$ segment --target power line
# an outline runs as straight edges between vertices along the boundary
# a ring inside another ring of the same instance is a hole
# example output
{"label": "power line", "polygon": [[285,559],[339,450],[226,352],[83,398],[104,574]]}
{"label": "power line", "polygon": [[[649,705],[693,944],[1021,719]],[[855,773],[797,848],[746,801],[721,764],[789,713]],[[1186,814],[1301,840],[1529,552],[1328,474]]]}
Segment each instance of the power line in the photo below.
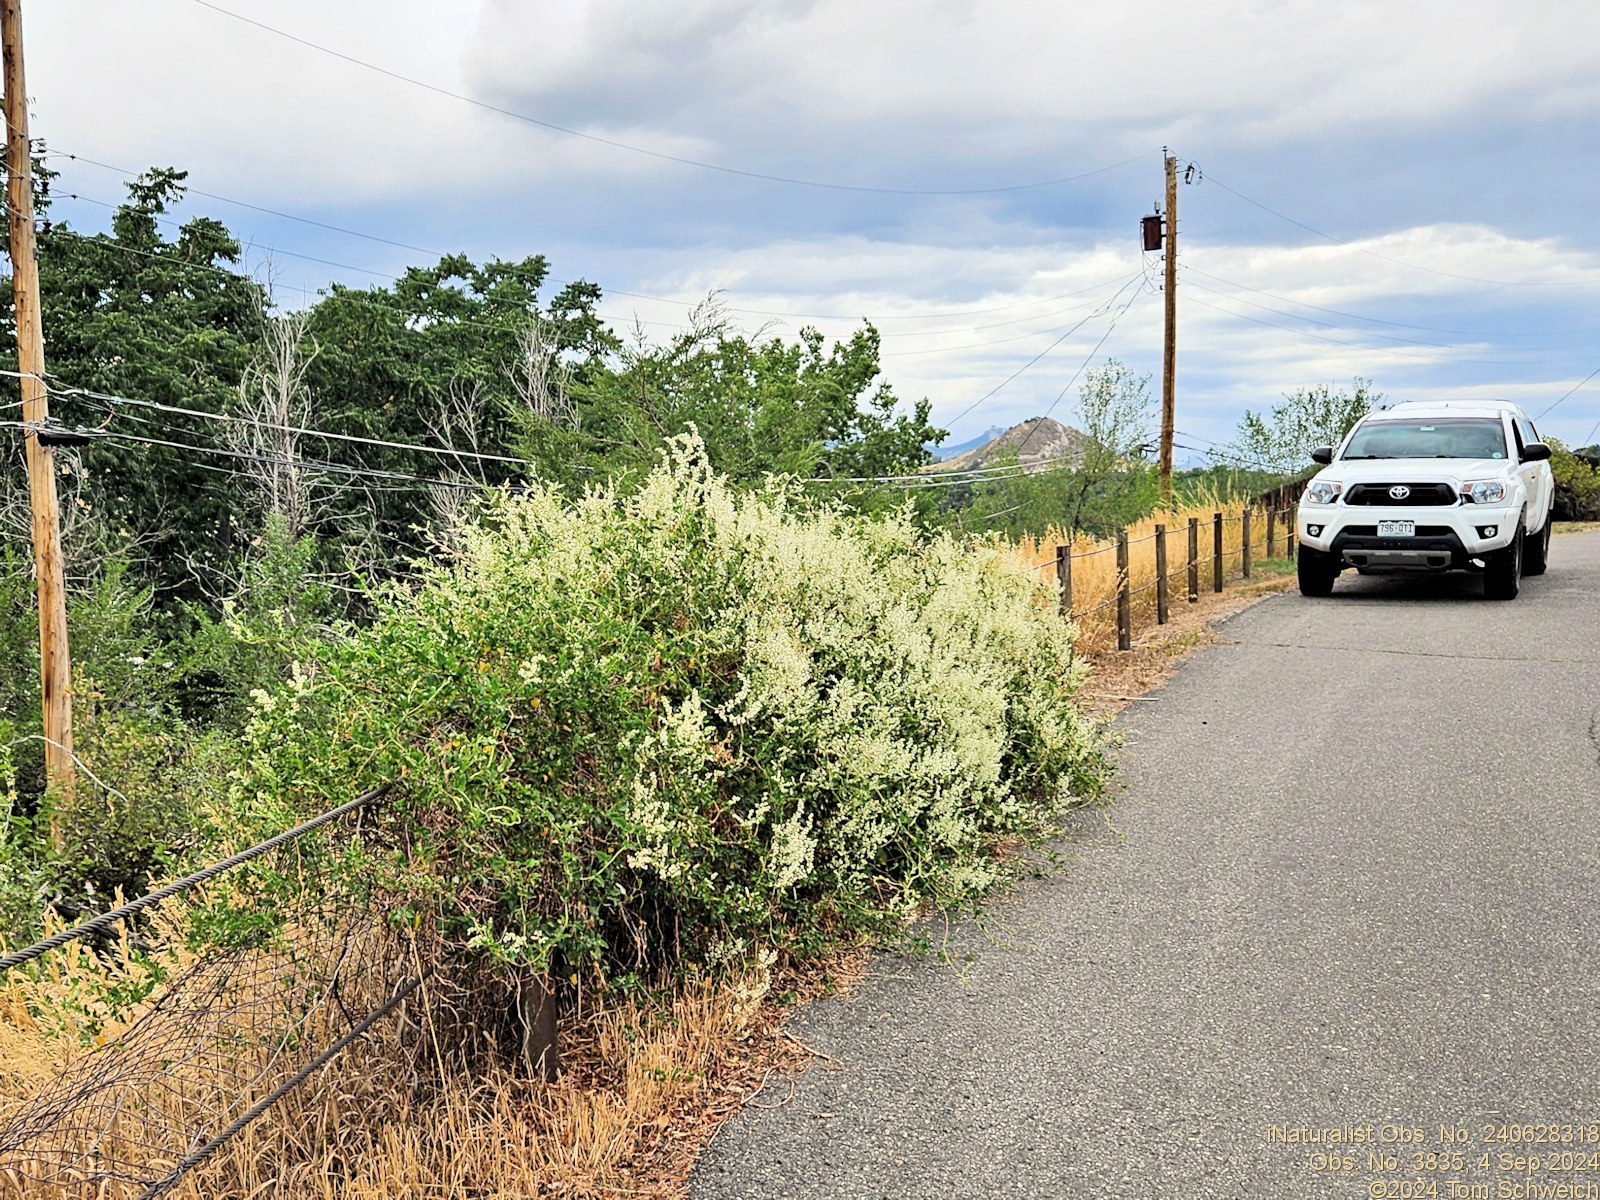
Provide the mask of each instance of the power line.
{"label": "power line", "polygon": [[1124,283],[1109,299],[1101,309],[1088,315],[1064,332],[1042,351],[985,394],[974,401],[951,421],[952,425],[962,420],[975,409],[1037,363],[1090,320],[1108,309],[1110,305],[1114,304],[1128,284]]}
{"label": "power line", "polygon": [[[292,467],[353,477],[406,482],[465,490],[481,490],[485,485],[474,482],[425,477],[370,468],[355,468],[319,460],[293,459],[244,451],[238,451],[110,431],[92,433],[93,438],[126,441],[212,455],[237,460]],[[23,423],[6,423],[19,426]]]}
{"label": "power line", "polygon": [[[298,222],[333,232],[437,257],[448,257],[441,252],[423,247],[285,212],[235,198],[198,189],[185,182],[182,185],[186,193],[234,205],[278,218]],[[136,178],[143,173],[133,171],[71,152],[57,150],[48,153],[47,157],[63,157],[69,160],[89,164],[129,178]]]}
{"label": "power line", "polygon": [[1253,293],[1309,309],[1356,320],[1399,328],[1485,338],[1565,336],[1587,332],[1582,330],[1548,331],[1537,333],[1514,333],[1498,331],[1472,331],[1404,323],[1317,305],[1254,287],[1201,270],[1185,263],[1182,270]]}
{"label": "power line", "polygon": [[[109,252],[126,253],[154,260],[164,265],[204,271],[231,281],[261,284],[248,275],[211,263],[179,258],[173,255],[144,249],[120,243],[105,235],[87,235],[71,229],[55,227],[48,236],[65,236],[97,246]],[[330,299],[368,305],[388,311],[393,315],[401,315],[368,293],[348,286],[335,284],[338,292],[322,293]],[[528,326],[488,322],[458,315],[450,315],[437,318],[443,323],[459,324],[513,333],[523,332]]]}
{"label": "power line", "polygon": [[1028,432],[1016,451],[1019,457],[1036,431],[1051,414],[1097,353],[1114,330],[1118,322],[1135,300],[1142,294],[1142,290],[1136,290],[1113,316],[1105,332],[1062,389],[1043,415]]}
{"label": "power line", "polygon": [[[1205,454],[1226,465],[1234,467],[1248,467],[1285,478],[1292,477],[1263,462],[1237,456],[1217,447],[1217,443],[1212,443],[1208,449],[1179,443],[1174,443],[1177,448]],[[1186,433],[1186,437],[1194,437]],[[1207,441],[1210,439],[1197,439]]]}
{"label": "power line", "polygon": [[[58,387],[51,385],[50,394],[63,397],[80,397],[102,401],[115,407],[103,411],[114,412],[116,407],[131,406],[172,414],[196,417],[218,422],[238,424],[374,447],[424,452],[446,458],[462,458],[528,467],[527,459],[348,435],[307,427],[287,426],[234,415],[210,412],[74,387]],[[342,472],[428,483],[447,481],[364,468],[350,468],[308,460],[295,460],[256,455],[240,451],[217,451],[232,457],[245,457],[281,465],[297,465],[312,469],[330,469]],[[943,479],[960,480],[989,477],[993,473],[1034,469],[1040,463],[974,468],[962,471],[936,473]],[[846,483],[924,481],[927,475],[874,477],[845,477],[812,481]],[[81,431],[91,437],[134,437],[105,430]],[[203,451],[207,448],[144,438],[161,445],[183,446]],[[0,374],[16,376],[17,372],[4,371]],[[170,431],[172,426],[159,426]]]}
{"label": "power line", "polygon": [[[1032,321],[1047,320],[1086,306],[1079,304],[1055,311],[987,325],[949,329],[897,332],[879,332],[883,339],[942,336],[950,334],[980,332],[989,329],[1005,327]],[[267,249],[269,255],[278,254],[341,269],[359,272],[391,284],[399,284],[405,277],[278,248]],[[1051,332],[1051,330],[1035,330],[1017,336],[969,346],[935,347],[920,350],[883,352],[882,357],[915,356],[958,352],[970,349],[980,349]],[[125,249],[157,258],[165,262],[220,272],[236,278],[245,279],[249,276],[210,264],[172,258],[125,246],[110,240],[101,243],[110,248]],[[115,211],[123,207],[76,192],[63,193],[67,198],[84,202]],[[680,330],[691,330],[694,326],[681,323],[640,318],[635,314],[628,319],[644,324]],[[101,242],[100,236],[82,234],[70,229],[60,228],[51,231],[75,237],[80,240]],[[595,310],[594,315],[609,322],[620,325],[627,324],[622,318]],[[1114,279],[1054,299],[1068,298],[1118,281]],[[184,224],[172,218],[156,217],[159,222],[181,229]],[[466,318],[451,318],[467,323],[496,328],[513,328],[471,321]],[[346,298],[360,299],[363,293],[347,290]],[[604,294],[638,296],[633,293],[613,292],[602,289]],[[731,312],[754,312],[762,310],[746,310],[729,308]],[[643,297],[649,299],[658,299],[666,303],[676,303],[663,298]],[[871,322],[867,317],[839,319],[859,319]],[[560,284],[561,280],[552,278],[550,282]],[[307,295],[306,289],[296,289]],[[941,316],[959,315],[953,314],[935,314]],[[1042,303],[1047,301],[1036,301],[1028,303]]]}
{"label": "power line", "polygon": [[[1258,303],[1239,296],[1232,295],[1190,280],[1188,285],[1211,294],[1232,300],[1236,303],[1243,304],[1292,319],[1302,321],[1325,328],[1340,329],[1344,327],[1324,321]],[[1356,331],[1365,336],[1395,342],[1448,350],[1451,346],[1364,330]]]}
{"label": "power line", "polygon": [[1553,410],[1600,373],[1600,366],[1539,413],[1535,420],[1540,420],[1548,413]]}
{"label": "power line", "polygon": [[[1350,348],[1370,350],[1374,348],[1357,343],[1334,338],[1306,330],[1288,327],[1247,314],[1236,312],[1196,297],[1190,297],[1192,302],[1235,319],[1245,320],[1259,325],[1300,336]],[[1471,363],[1483,365],[1526,366],[1525,361],[1499,360],[1489,360],[1477,358],[1454,357],[1449,360],[1458,363]],[[1420,356],[1401,349],[1382,348],[1389,354],[1412,359],[1422,358],[1429,362],[1439,361],[1435,356]],[[1437,346],[1441,350],[1451,350],[1450,346]]]}
{"label": "power line", "polygon": [[506,463],[526,467],[527,459],[368,438],[305,427],[280,425],[231,414],[216,413],[93,391],[77,387],[51,388],[51,393],[62,397],[79,396],[100,400],[115,406],[128,405],[222,422],[249,425],[281,432],[390,449],[414,451],[450,458],[467,458],[489,462]]}
{"label": "power line", "polygon": [[[1499,286],[1533,286],[1570,287],[1579,285],[1540,281],[1504,281],[1449,272],[1394,258],[1319,230],[1247,196],[1226,184],[1208,171],[1204,177],[1236,197],[1284,221],[1333,243],[1390,263],[1444,277]],[[202,4],[206,0],[195,0]]]}
{"label": "power line", "polygon": [[544,129],[664,161],[761,181],[836,191],[911,196],[952,196],[1000,194],[1056,186],[1116,170],[1148,156],[1148,150],[1122,161],[1074,175],[1028,183],[986,188],[954,189],[925,189],[893,188],[836,183],[759,172],[702,161],[655,150],[567,127],[478,99],[338,51],[203,0],[194,0],[199,6],[346,63],[484,110]]}
{"label": "power line", "polygon": [[[440,259],[452,256],[443,252],[344,227],[193,187],[184,182],[185,192],[323,229],[429,255]],[[1003,305],[972,309],[881,317],[880,320],[905,321],[937,320],[960,316],[983,315],[1056,302],[1094,291],[1118,281],[1112,278],[1071,292]],[[859,313],[822,313],[755,309],[729,304],[726,310],[743,314],[794,319],[857,320],[863,316]],[[661,303],[694,306],[704,298],[665,297],[606,287],[606,294]],[[49,152],[49,157],[61,157],[99,167],[129,178],[137,178],[141,173],[71,152],[58,150]],[[551,276],[550,283],[565,286],[578,282]]]}
{"label": "power line", "polygon": [[866,477],[838,477],[813,479],[806,482],[850,484],[910,484],[914,486],[950,486],[965,482],[987,482],[1010,474],[1029,473],[1056,463],[1070,461],[1070,455],[1033,463],[1010,463],[987,467],[979,467],[954,470],[936,470],[931,468],[913,475]]}
{"label": "power line", "polygon": [[[882,358],[926,355],[926,354],[986,349],[1016,341],[1058,332],[1057,330],[1047,329],[1033,331],[1008,337],[995,339],[988,342],[951,347],[937,347],[919,350],[883,352]],[[1104,302],[1091,301],[1063,311],[1071,311],[1091,305],[1099,305],[1098,311],[1092,312],[1060,334],[1051,348],[1089,320],[1105,311]],[[1128,284],[1124,284],[1113,296],[1119,295]],[[945,333],[965,332],[957,330],[950,330]],[[1048,348],[1042,353],[1048,353]]]}

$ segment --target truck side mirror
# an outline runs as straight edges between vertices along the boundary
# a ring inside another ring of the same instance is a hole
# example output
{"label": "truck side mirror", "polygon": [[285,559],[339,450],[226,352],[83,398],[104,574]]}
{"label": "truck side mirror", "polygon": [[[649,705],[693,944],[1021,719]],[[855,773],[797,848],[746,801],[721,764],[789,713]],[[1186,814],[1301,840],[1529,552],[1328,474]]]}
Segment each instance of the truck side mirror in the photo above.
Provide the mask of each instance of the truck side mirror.
{"label": "truck side mirror", "polygon": [[1532,462],[1548,460],[1552,457],[1552,451],[1549,445],[1543,442],[1530,442],[1524,446],[1521,452],[1521,460],[1525,462]]}
{"label": "truck side mirror", "polygon": [[1311,452],[1311,457],[1314,462],[1320,464],[1330,464],[1333,460],[1334,448],[1331,446],[1315,447]]}

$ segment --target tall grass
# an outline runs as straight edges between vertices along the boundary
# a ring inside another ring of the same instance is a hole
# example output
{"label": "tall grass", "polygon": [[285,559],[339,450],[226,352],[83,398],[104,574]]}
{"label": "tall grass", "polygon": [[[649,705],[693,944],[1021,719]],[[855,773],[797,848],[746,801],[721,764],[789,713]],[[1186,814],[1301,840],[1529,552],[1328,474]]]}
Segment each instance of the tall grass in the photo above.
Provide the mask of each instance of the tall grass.
{"label": "tall grass", "polygon": [[[1222,513],[1224,575],[1228,581],[1241,577],[1244,536],[1242,516],[1247,506],[1232,496],[1206,495],[1192,498],[1173,510],[1160,510],[1126,528],[1129,541],[1128,583],[1131,591],[1130,608],[1134,637],[1157,622],[1156,526],[1165,524],[1170,598],[1174,607],[1186,603],[1190,519],[1197,520],[1198,587],[1202,596],[1213,591],[1214,515]],[[1078,651],[1093,654],[1116,647],[1116,598],[1121,577],[1117,566],[1115,539],[1095,539],[1080,532],[1075,539],[1064,529],[1054,528],[1039,536],[1023,536],[1016,549],[1021,559],[1045,578],[1054,579],[1052,568],[1060,545],[1072,544],[1072,610],[1079,628]],[[1257,506],[1251,510],[1251,562],[1262,562],[1267,556],[1267,512]],[[1288,553],[1293,510],[1281,510],[1276,515],[1274,554],[1281,557]]]}
{"label": "tall grass", "polygon": [[[702,1133],[758,1086],[776,1040],[777,1009],[765,1001],[774,979],[768,966],[716,979],[690,979],[645,1002],[590,993],[563,1021],[563,1077],[547,1086],[506,1065],[508,1055],[463,1055],[460,1000],[442,980],[414,998],[258,1119],[170,1193],[181,1200],[263,1197],[330,1200],[412,1200],[477,1197],[667,1195],[688,1170]],[[134,1200],[189,1147],[151,1130],[190,1129],[199,1141],[217,1132],[215,1117],[231,1101],[236,1112],[288,1072],[288,1063],[258,1082],[243,1103],[237,1093],[239,1078],[274,1055],[274,1039],[227,1036],[206,1030],[172,1050],[180,1065],[224,1046],[239,1070],[184,1073],[183,1088],[139,1085],[121,1097],[115,1117],[82,1121],[62,1113],[58,1132],[0,1160],[0,1200]],[[103,957],[73,946],[46,957],[35,974],[15,973],[0,984],[0,1124],[14,1115],[60,1071],[101,1040],[76,997],[140,973],[125,946]],[[86,1167],[108,1154],[131,1166],[129,1180],[75,1178],[53,1166],[76,1155]],[[301,1027],[307,1046],[326,1045],[340,1029],[330,1013]],[[369,1010],[383,993],[369,987],[343,997],[357,1012]],[[110,1041],[149,1005],[130,1008],[124,1024],[103,1030]]]}

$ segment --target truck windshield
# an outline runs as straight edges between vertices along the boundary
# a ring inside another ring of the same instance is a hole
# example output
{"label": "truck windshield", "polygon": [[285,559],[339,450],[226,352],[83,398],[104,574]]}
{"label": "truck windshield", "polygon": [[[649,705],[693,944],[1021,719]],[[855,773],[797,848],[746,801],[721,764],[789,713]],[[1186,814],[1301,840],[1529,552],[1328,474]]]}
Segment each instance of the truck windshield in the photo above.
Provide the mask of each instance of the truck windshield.
{"label": "truck windshield", "polygon": [[1439,418],[1425,421],[1407,420],[1379,420],[1366,422],[1353,434],[1341,457],[1345,459],[1456,458],[1473,459],[1505,459],[1506,445],[1502,423],[1498,418]]}

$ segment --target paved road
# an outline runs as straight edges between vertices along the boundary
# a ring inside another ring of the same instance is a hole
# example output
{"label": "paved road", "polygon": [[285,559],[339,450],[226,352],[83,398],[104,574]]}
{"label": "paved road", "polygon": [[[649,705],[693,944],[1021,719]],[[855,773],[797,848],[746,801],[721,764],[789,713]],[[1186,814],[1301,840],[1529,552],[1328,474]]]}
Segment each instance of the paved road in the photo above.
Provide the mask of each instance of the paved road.
{"label": "paved road", "polygon": [[[1367,1170],[1367,1146],[1354,1147],[1352,1172],[1313,1172],[1307,1147],[1267,1143],[1270,1124],[1419,1128],[1437,1149],[1440,1123],[1465,1124],[1474,1140],[1467,1170],[1437,1176],[1437,1196],[1452,1195],[1448,1182],[1525,1186],[1520,1175],[1478,1170],[1483,1123],[1600,1121],[1600,532],[1556,539],[1550,571],[1509,604],[1481,601],[1475,581],[1342,577],[1331,600],[1273,597],[1222,626],[1228,644],[1204,650],[1127,720],[1129,794],[1111,819],[1127,840],[1087,849],[1067,877],[1032,887],[998,913],[1006,932],[955,931],[967,968],[884,960],[851,996],[811,1007],[794,1032],[844,1065],[802,1073],[782,1107],[747,1111],[722,1131],[694,1175],[692,1197],[1361,1197],[1373,1178],[1414,1176],[1404,1152],[1393,1174]],[[1594,1173],[1537,1176],[1536,1183],[1600,1180]],[[786,1081],[769,1084],[762,1102],[784,1101]]]}

